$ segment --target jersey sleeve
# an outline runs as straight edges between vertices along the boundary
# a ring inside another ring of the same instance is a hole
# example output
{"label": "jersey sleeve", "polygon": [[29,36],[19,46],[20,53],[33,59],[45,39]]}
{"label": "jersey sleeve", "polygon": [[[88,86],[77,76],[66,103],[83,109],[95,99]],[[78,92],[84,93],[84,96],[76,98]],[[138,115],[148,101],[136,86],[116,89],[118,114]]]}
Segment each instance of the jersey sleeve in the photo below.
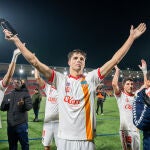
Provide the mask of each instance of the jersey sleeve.
{"label": "jersey sleeve", "polygon": [[100,72],[100,68],[96,69],[95,69],[87,74],[86,79],[92,81],[90,82],[94,82],[97,86],[104,78],[104,76],[102,76]]}
{"label": "jersey sleeve", "polygon": [[148,130],[150,127],[150,107],[147,106],[144,101],[145,99],[146,94],[145,93],[145,89],[143,90],[138,93],[137,94],[137,95],[133,103],[133,122],[138,129],[143,130]]}

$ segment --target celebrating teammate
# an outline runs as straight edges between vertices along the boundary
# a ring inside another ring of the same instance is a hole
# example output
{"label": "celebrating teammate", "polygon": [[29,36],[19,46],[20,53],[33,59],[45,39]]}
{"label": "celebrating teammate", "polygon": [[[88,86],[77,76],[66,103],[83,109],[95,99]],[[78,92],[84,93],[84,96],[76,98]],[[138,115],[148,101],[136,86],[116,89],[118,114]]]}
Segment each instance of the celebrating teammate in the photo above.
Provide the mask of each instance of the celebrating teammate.
{"label": "celebrating teammate", "polygon": [[[116,98],[120,114],[120,136],[122,147],[125,150],[140,150],[140,136],[139,132],[136,127],[133,123],[132,110],[135,93],[134,92],[134,82],[132,78],[130,77],[124,78],[123,82],[122,83],[123,87],[123,91],[121,91],[121,87],[120,89],[118,82],[120,73],[119,75],[120,70],[116,65],[115,68],[116,71],[112,81],[112,84],[114,92],[115,98]],[[147,64],[146,64],[145,60],[141,60],[142,65],[138,67],[143,71],[144,78],[144,81],[146,81]]]}
{"label": "celebrating teammate", "polygon": [[131,25],[130,34],[126,41],[123,45],[113,56],[113,57],[102,66],[88,73],[85,78],[83,74],[83,70],[85,66],[86,57],[86,53],[78,49],[71,51],[68,55],[68,62],[70,75],[66,76],[58,72],[53,70],[46,65],[39,61],[37,57],[28,50],[23,44],[17,36],[12,36],[11,32],[7,30],[4,30],[6,40],[7,39],[13,41],[16,46],[20,49],[23,55],[27,60],[30,63],[51,82],[55,83],[56,88],[58,93],[59,117],[59,123],[58,136],[59,138],[57,148],[59,150],[75,150],[79,149],[88,150],[94,150],[95,146],[93,142],[96,128],[96,122],[95,117],[96,119],[94,108],[94,101],[95,91],[96,87],[101,80],[107,75],[116,64],[118,64],[129,50],[134,41],[144,33],[146,29],[146,24],[142,23],[137,26],[139,27],[135,28]]}
{"label": "celebrating teammate", "polygon": [[[7,72],[3,79],[1,80],[0,81],[0,107],[4,96],[5,90],[6,92],[7,87],[9,84],[14,73],[15,68],[17,59],[18,57],[21,53],[19,49],[15,49],[17,50],[14,50],[12,59]],[[0,119],[0,129],[2,127],[1,122],[1,116]]]}
{"label": "celebrating teammate", "polygon": [[58,130],[58,125],[59,121],[58,112],[57,92],[56,88],[55,87],[50,85],[43,80],[40,76],[40,75],[36,68],[34,73],[35,77],[35,78],[39,85],[45,93],[46,95],[45,113],[45,115],[43,129],[42,138],[42,142],[44,146],[44,150],[49,150],[51,149],[51,145],[53,138],[55,138],[55,142],[57,147],[58,136],[57,138]]}

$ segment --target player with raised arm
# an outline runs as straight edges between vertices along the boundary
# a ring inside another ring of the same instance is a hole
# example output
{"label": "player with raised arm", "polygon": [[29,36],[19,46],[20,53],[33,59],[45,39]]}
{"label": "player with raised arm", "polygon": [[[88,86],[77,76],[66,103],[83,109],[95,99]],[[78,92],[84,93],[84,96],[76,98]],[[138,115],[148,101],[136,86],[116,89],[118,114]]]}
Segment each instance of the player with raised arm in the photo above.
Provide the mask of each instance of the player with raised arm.
{"label": "player with raised arm", "polygon": [[[0,107],[6,90],[8,85],[9,85],[10,82],[14,73],[15,68],[17,59],[18,57],[21,53],[19,49],[15,49],[17,50],[14,50],[12,59],[10,64],[9,65],[8,71],[7,72],[2,80],[0,80]],[[1,116],[0,119],[0,129],[2,127],[1,122]]]}
{"label": "player with raised arm", "polygon": [[[124,78],[122,83],[123,87],[123,91],[119,86],[119,83],[118,83],[120,72],[120,70],[116,65],[115,68],[116,71],[112,81],[113,91],[114,89],[114,95],[117,101],[118,106],[120,115],[120,132],[119,130],[122,147],[125,150],[140,150],[140,134],[138,130],[134,124],[133,123],[132,111],[134,98],[135,96],[134,87],[134,83],[133,78],[129,77]],[[144,81],[146,81],[146,73],[144,72],[147,72],[147,65],[145,61],[142,58],[141,63],[143,65],[139,65],[139,67],[142,71],[144,76]]]}
{"label": "player with raised arm", "polygon": [[75,150],[79,149],[88,150],[94,150],[95,146],[93,142],[96,128],[96,119],[94,107],[95,89],[98,84],[100,80],[101,82],[105,76],[110,72],[115,65],[119,63],[129,50],[134,41],[143,34],[146,30],[146,26],[143,22],[135,28],[131,25],[130,31],[130,35],[120,49],[114,54],[112,58],[99,68],[95,69],[87,74],[86,77],[83,74],[83,70],[85,66],[86,57],[86,53],[78,49],[71,51],[68,55],[69,74],[70,75],[66,76],[58,72],[53,70],[46,65],[39,61],[38,58],[25,47],[19,38],[20,37],[14,36],[12,38],[12,34],[9,30],[4,30],[6,40],[7,39],[13,41],[16,46],[20,49],[23,55],[27,60],[30,63],[41,73],[50,81],[54,83],[58,93],[59,117],[59,124],[58,135],[59,139],[58,144],[58,150]]}
{"label": "player with raised arm", "polygon": [[46,96],[45,111],[45,115],[43,127],[42,140],[43,146],[44,144],[44,150],[51,150],[51,144],[54,137],[56,145],[57,147],[58,135],[58,125],[59,121],[58,106],[57,97],[58,97],[56,88],[53,86],[45,82],[40,76],[40,75],[36,68],[34,72],[35,78],[40,87],[44,92]]}

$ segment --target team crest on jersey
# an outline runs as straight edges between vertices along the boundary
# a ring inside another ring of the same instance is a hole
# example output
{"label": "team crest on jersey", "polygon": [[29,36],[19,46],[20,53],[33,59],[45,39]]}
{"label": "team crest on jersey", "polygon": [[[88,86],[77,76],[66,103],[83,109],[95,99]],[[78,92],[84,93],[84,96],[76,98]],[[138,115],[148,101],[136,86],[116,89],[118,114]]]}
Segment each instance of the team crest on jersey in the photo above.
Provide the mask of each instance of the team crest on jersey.
{"label": "team crest on jersey", "polygon": [[71,83],[67,82],[65,87],[65,91],[68,92],[70,92],[70,84]]}

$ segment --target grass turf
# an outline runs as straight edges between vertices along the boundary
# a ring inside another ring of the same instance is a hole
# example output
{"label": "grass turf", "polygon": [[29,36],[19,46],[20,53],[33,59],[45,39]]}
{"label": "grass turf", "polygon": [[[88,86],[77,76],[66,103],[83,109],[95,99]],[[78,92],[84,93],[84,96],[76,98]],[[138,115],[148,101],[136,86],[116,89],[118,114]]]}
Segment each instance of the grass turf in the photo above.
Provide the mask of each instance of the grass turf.
{"label": "grass turf", "polygon": [[[119,135],[119,114],[117,104],[115,99],[113,98],[115,97],[107,97],[105,102],[104,103],[104,115],[97,115],[97,135],[95,139],[96,150],[119,150],[123,149],[121,147]],[[29,116],[29,123],[28,121],[29,127],[29,132],[30,150],[42,150],[44,149],[42,144],[41,142],[41,138],[44,115],[45,99],[44,97],[41,103],[41,106],[39,115],[40,121],[38,122],[33,122],[34,114],[33,115],[33,110],[30,110],[28,114]],[[1,129],[0,130],[0,150],[8,150],[7,131],[6,133],[7,125],[6,120],[7,120],[6,116],[6,112],[0,112],[2,119],[2,124],[3,128]],[[55,144],[53,140],[52,147],[53,148],[51,149],[56,150]],[[20,145],[18,142],[18,150],[21,150]],[[142,133],[141,135],[141,150],[142,148]]]}

